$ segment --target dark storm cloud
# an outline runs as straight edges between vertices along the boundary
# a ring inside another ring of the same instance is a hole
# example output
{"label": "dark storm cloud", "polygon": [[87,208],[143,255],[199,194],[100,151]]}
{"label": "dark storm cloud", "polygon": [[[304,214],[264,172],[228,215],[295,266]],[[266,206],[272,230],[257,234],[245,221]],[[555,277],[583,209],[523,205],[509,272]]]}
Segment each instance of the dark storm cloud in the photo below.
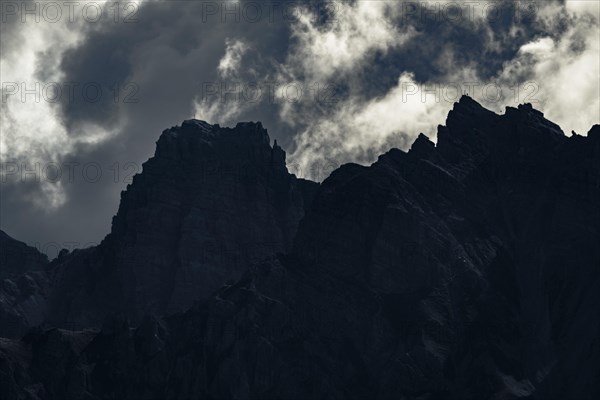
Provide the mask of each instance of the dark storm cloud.
{"label": "dark storm cloud", "polygon": [[[273,22],[268,19],[266,6],[261,8],[263,14],[257,23],[252,23],[238,13],[239,22],[231,15],[223,14],[223,2],[144,2],[140,7],[133,23],[109,23],[93,26],[82,45],[63,53],[60,68],[65,74],[64,82],[74,82],[77,86],[73,96],[62,95],[59,105],[67,129],[74,135],[81,134],[81,122],[91,122],[110,129],[118,124],[118,111],[123,102],[133,101],[143,103],[136,107],[124,107],[149,113],[159,111],[165,114],[176,113],[199,92],[201,82],[218,81],[216,66],[224,51],[224,41],[226,37],[242,38],[253,46],[245,56],[244,66],[253,68],[262,78],[272,69],[272,60],[283,62],[289,42],[289,27],[293,20],[284,17],[283,8],[274,13]],[[395,23],[405,29],[410,25],[417,30],[418,38],[384,55],[377,53],[376,60],[365,69],[355,71],[359,78],[350,81],[342,74],[335,83],[338,96],[347,94],[348,85],[363,84],[359,92],[368,97],[384,94],[404,71],[414,71],[417,81],[425,82],[444,75],[460,66],[475,62],[481,77],[493,76],[506,60],[512,58],[521,45],[535,36],[536,31],[527,12],[519,19],[513,1],[500,2],[498,15],[485,26],[463,17],[453,22],[439,13],[430,14],[419,12],[414,14],[405,9]],[[312,10],[318,10],[322,26],[337,15],[327,12],[337,7],[323,7],[321,2],[307,1]],[[490,29],[502,45],[499,51],[490,50],[485,38],[487,34],[486,29]],[[519,37],[506,38],[512,25],[518,25],[523,31]],[[439,58],[452,50],[454,65],[450,65]],[[38,67],[38,75],[43,81],[44,73],[49,67],[41,63]],[[269,116],[276,107],[271,104],[264,104]],[[257,78],[246,73],[243,77],[245,82]],[[146,75],[135,74],[141,68],[149,70]],[[56,56],[50,53],[41,60],[53,60]],[[422,8],[432,6],[428,3],[413,3]],[[98,86],[102,92],[102,96],[96,96]]]}
{"label": "dark storm cloud", "polygon": [[[292,35],[296,20],[292,15],[285,14],[283,8],[269,9],[266,2],[241,2],[237,17],[223,12],[225,2],[177,1],[148,1],[140,5],[133,23],[111,22],[77,25],[82,38],[79,44],[60,54],[52,48],[47,49],[35,68],[38,79],[44,82],[57,68],[63,75],[63,81],[79,84],[74,97],[64,96],[54,105],[71,138],[88,137],[89,127],[95,125],[114,133],[94,144],[77,142],[73,150],[59,161],[78,164],[78,178],[61,186],[68,203],[58,208],[32,208],[29,199],[40,196],[40,186],[33,183],[11,182],[3,184],[2,227],[14,236],[30,242],[98,242],[108,231],[111,217],[117,210],[119,193],[127,185],[123,178],[133,170],[140,172],[142,163],[154,152],[154,144],[162,130],[194,116],[194,104],[203,94],[203,84],[261,83],[286,78],[285,68],[298,50],[299,37]],[[396,30],[414,35],[403,44],[373,51],[364,60],[339,71],[322,82],[307,82],[323,85],[330,84],[334,91],[334,102],[307,101],[291,104],[264,100],[252,105],[235,103],[229,106],[239,108],[235,115],[236,120],[260,120],[287,150],[293,150],[295,134],[313,126],[314,122],[343,111],[335,108],[364,103],[364,109],[373,101],[388,95],[404,72],[412,72],[416,82],[438,82],[465,68],[473,68],[475,74],[483,80],[492,79],[516,56],[523,45],[542,36],[560,38],[573,24],[565,14],[557,14],[553,31],[547,32],[531,11],[524,11],[522,2],[504,1],[498,3],[498,15],[491,18],[463,18],[457,22],[439,14],[433,18],[404,11],[402,2],[387,2],[393,12],[388,16]],[[217,69],[227,50],[227,40],[242,42],[245,47],[239,67],[232,76],[223,76]],[[343,7],[310,0],[287,5],[306,5],[318,15],[314,26],[325,31]],[[2,56],[19,52],[18,39],[24,32],[23,26],[13,21],[2,25]],[[81,168],[90,163],[100,165],[103,178],[93,183],[83,178]],[[102,95],[95,102],[85,98],[80,90],[90,83],[102,87]],[[259,4],[262,14],[256,21],[242,14],[241,9],[249,3]],[[281,117],[282,106],[291,106],[293,121]],[[297,67],[289,79],[304,79],[305,71]],[[385,146],[399,145],[395,137],[382,140]],[[437,2],[410,2],[420,7],[429,7]],[[378,148],[367,149],[367,158],[375,158]],[[31,229],[30,221],[43,222],[39,229]],[[119,179],[114,179],[115,167],[120,172]],[[577,40],[572,45],[577,52]]]}
{"label": "dark storm cloud", "polygon": [[[203,19],[203,4],[199,2],[154,2],[141,4],[134,23],[108,23],[87,28],[84,43],[63,53],[59,63],[65,81],[76,84],[72,97],[63,95],[54,106],[58,108],[70,135],[86,135],[85,127],[91,122],[109,130],[119,126],[117,135],[94,146],[82,144],[60,162],[62,169],[62,190],[69,203],[54,211],[50,207],[32,208],[29,200],[41,195],[39,186],[30,180],[24,182],[19,172],[3,183],[2,226],[15,236],[35,243],[56,242],[83,242],[98,241],[109,229],[111,217],[117,210],[119,193],[127,185],[122,179],[114,180],[114,168],[120,168],[121,179],[133,170],[124,166],[132,166],[141,173],[141,164],[154,152],[154,144],[162,130],[193,116],[192,101],[201,92],[202,82],[218,82],[217,66],[225,51],[225,39],[240,38],[253,44],[244,61],[258,70],[266,68],[276,59],[286,53],[289,24],[281,19],[263,20],[256,23],[213,15]],[[273,133],[276,119],[269,117],[276,114],[275,105],[265,105],[265,113],[252,113],[247,119],[262,119]],[[96,183],[84,178],[82,168],[91,164],[101,166],[103,176]],[[84,86],[99,84],[103,91],[98,101],[89,101],[81,91]],[[51,51],[36,68],[39,79],[43,81],[45,72],[57,61]],[[23,221],[44,221],[43,228],[32,230]],[[69,165],[75,172],[74,182],[64,183]],[[239,79],[247,81],[256,78],[245,72]],[[114,100],[115,87],[121,90],[119,102]],[[127,102],[124,96],[133,94],[132,102]]]}
{"label": "dark storm cloud", "polygon": [[241,38],[252,44],[252,50],[245,56],[245,64],[261,69],[268,68],[271,59],[279,57],[286,52],[289,25],[278,19],[271,23],[264,19],[254,24],[242,18],[237,23],[232,16],[225,15],[225,22],[219,15],[208,14],[207,6],[213,2],[145,2],[140,6],[135,23],[107,24],[89,33],[84,44],[65,53],[62,59],[61,68],[65,74],[65,81],[84,84],[92,82],[100,84],[108,94],[93,103],[80,96],[73,101],[64,96],[61,104],[63,116],[68,127],[72,128],[82,122],[91,122],[110,128],[115,122],[115,113],[120,104],[114,100],[115,87],[121,91],[121,103],[128,96],[140,103],[140,107],[132,107],[133,112],[140,109],[144,113],[180,114],[182,109],[188,109],[192,99],[199,93],[202,82],[214,81],[218,78],[216,68],[224,52],[225,38]]}
{"label": "dark storm cloud", "polygon": [[[399,12],[393,23],[401,30],[415,29],[415,40],[410,40],[406,44],[375,55],[374,60],[363,69],[349,72],[360,77],[350,83],[355,89],[357,84],[362,86],[358,92],[367,98],[383,95],[396,85],[398,77],[404,71],[414,71],[416,82],[434,82],[464,67],[473,66],[478,76],[485,81],[491,79],[501,71],[505,62],[514,58],[521,46],[542,35],[560,36],[570,25],[567,15],[558,16],[563,24],[555,32],[547,32],[536,20],[537,14],[543,10],[539,2],[517,2],[509,0],[493,1],[493,7],[483,8],[453,7],[461,13],[447,11],[438,1],[397,3]],[[336,83],[340,93],[346,93],[347,76],[341,76]],[[544,6],[553,3],[562,5],[563,1],[548,1]],[[446,58],[447,54],[452,54],[451,63]],[[466,4],[482,4],[480,1]]]}

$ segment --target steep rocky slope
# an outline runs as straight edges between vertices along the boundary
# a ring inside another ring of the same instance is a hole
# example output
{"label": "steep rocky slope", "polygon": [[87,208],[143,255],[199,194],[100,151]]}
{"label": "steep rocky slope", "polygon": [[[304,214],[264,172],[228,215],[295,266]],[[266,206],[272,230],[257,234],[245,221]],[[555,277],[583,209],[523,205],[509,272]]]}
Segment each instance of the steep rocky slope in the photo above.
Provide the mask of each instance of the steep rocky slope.
{"label": "steep rocky slope", "polygon": [[260,123],[240,123],[234,128],[223,128],[197,120],[187,120],[180,126],[164,131],[157,143],[155,156],[143,164],[143,173],[135,176],[131,185],[123,192],[119,209],[113,220],[111,232],[99,246],[75,252],[53,266],[54,289],[49,301],[48,323],[56,326],[73,328],[98,327],[107,315],[118,312],[137,323],[146,314],[160,315],[185,310],[196,301],[205,299],[229,280],[238,279],[250,263],[268,255],[289,250],[299,222],[318,185],[312,182],[297,179],[287,171],[284,151],[275,143],[272,148],[267,132]]}
{"label": "steep rocky slope", "polygon": [[[591,392],[598,393],[600,324],[597,312],[600,306],[600,127],[596,125],[587,137],[565,137],[561,130],[528,105],[508,109],[501,117],[485,109],[465,96],[449,115],[445,127],[439,127],[437,146],[421,135],[408,154],[394,149],[369,168],[349,164],[339,169],[323,184],[312,209],[300,228],[295,250],[315,272],[364,288],[363,293],[373,293],[390,330],[379,330],[354,315],[366,301],[340,307],[335,315],[358,349],[363,358],[388,362],[383,368],[372,367],[375,388],[396,386],[400,393],[413,392],[453,398],[527,397],[531,393],[537,398],[589,398]],[[371,354],[371,343],[384,341],[386,353]]]}
{"label": "steep rocky slope", "polygon": [[34,248],[14,239],[0,229],[0,337],[20,337],[29,327],[38,325],[43,322],[45,307],[45,300],[49,287],[49,281],[44,269],[48,262],[47,257]]}
{"label": "steep rocky slope", "polygon": [[[0,340],[0,397],[10,399],[368,399],[474,399],[594,399],[600,396],[600,247],[600,126],[594,126],[587,136],[568,136],[529,105],[506,109],[505,115],[496,115],[464,96],[439,128],[437,145],[421,134],[408,152],[392,149],[369,167],[350,164],[338,168],[319,188],[293,240],[283,241],[280,254],[244,260],[239,277],[184,312],[161,318],[147,315],[138,325],[120,317],[109,318],[100,330],[36,329],[20,340]],[[111,237],[133,225],[123,215],[145,208],[126,194],[113,226]]]}
{"label": "steep rocky slope", "polygon": [[41,271],[48,262],[47,257],[35,248],[27,245],[11,237],[3,231],[0,230],[0,260],[0,278],[17,275],[32,271]]}

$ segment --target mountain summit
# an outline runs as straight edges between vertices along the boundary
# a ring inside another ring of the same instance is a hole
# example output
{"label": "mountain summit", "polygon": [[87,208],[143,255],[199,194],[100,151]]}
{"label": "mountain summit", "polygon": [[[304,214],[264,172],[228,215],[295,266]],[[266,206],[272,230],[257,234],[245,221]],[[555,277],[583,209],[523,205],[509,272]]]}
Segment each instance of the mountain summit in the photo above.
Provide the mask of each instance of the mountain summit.
{"label": "mountain summit", "polygon": [[600,126],[594,126],[586,136],[568,136],[529,104],[507,109],[504,115],[496,115],[468,97],[460,99],[438,130],[437,145],[421,133],[408,151],[392,149],[370,166],[345,164],[319,185],[288,174],[283,149],[273,144],[261,123],[242,123],[231,129],[193,119],[163,132],[154,155],[124,193],[110,233],[98,247],[67,253],[45,267],[51,283],[44,326],[30,330],[21,340],[0,340],[0,392],[7,398],[70,399],[368,399],[594,399],[600,396],[600,320],[597,314],[600,303]]}
{"label": "mountain summit", "polygon": [[137,175],[122,194],[119,209],[113,220],[111,232],[98,247],[77,252],[51,267],[57,271],[54,294],[50,297],[48,321],[54,325],[75,328],[100,326],[107,315],[118,312],[138,323],[145,314],[159,315],[187,310],[195,301],[207,299],[228,280],[237,280],[251,263],[271,254],[286,252],[291,246],[296,229],[318,185],[295,177],[288,173],[285,163],[285,152],[277,145],[271,146],[269,135],[260,122],[238,123],[235,128],[223,128],[198,120],[186,120],[181,125],[164,131],[157,142],[155,156],[143,164],[143,173]]}

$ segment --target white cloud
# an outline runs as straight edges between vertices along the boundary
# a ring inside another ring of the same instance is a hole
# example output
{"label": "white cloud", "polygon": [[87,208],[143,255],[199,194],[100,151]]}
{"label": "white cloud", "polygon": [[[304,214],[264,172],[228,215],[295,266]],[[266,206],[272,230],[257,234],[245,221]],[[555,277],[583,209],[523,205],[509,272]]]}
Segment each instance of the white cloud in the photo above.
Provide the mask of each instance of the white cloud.
{"label": "white cloud", "polygon": [[297,41],[297,45],[293,48],[287,61],[287,66],[291,68],[293,72],[302,73],[306,80],[310,80],[322,82],[327,80],[337,73],[345,73],[358,67],[377,52],[385,52],[391,48],[400,46],[412,36],[411,32],[406,33],[400,32],[389,18],[389,14],[393,8],[387,1],[359,1],[353,4],[345,3],[336,3],[335,17],[324,26],[317,26],[317,15],[305,9],[301,12],[297,22],[292,28],[292,38]]}
{"label": "white cloud", "polygon": [[[21,22],[21,10],[17,10],[17,14],[3,17],[15,19],[12,23],[19,41],[18,50],[3,52],[0,61],[2,92],[0,123],[0,162],[18,162],[29,168],[33,168],[37,164],[42,168],[49,163],[57,163],[65,156],[71,153],[78,144],[95,144],[108,138],[114,133],[93,125],[77,126],[77,135],[67,131],[57,107],[58,100],[54,99],[53,88],[55,83],[62,89],[61,96],[67,96],[64,73],[60,69],[59,64],[65,52],[82,44],[85,40],[86,32],[99,27],[103,20],[99,20],[97,24],[88,21],[94,19],[96,6],[103,7],[107,6],[106,0],[100,1],[89,1],[68,5],[60,3],[52,3],[61,8],[58,15],[55,10],[45,11],[45,3],[33,2],[29,9],[35,5],[39,21],[34,14],[25,15],[25,22]],[[63,205],[66,200],[60,181],[55,183],[42,179],[40,197],[30,199],[36,205],[51,209]],[[39,76],[38,67],[44,64],[43,81]],[[34,93],[25,94],[24,89]],[[87,3],[95,5],[86,8]],[[110,12],[105,7],[103,13]]]}
{"label": "white cloud", "polygon": [[235,125],[236,119],[242,112],[256,105],[256,103],[242,101],[240,97],[241,89],[240,69],[243,56],[250,47],[247,43],[239,39],[226,38],[225,41],[225,54],[220,60],[217,69],[218,74],[221,80],[217,82],[205,83],[201,90],[201,94],[194,99],[193,106],[195,118],[203,120],[213,124],[217,123],[226,126]]}
{"label": "white cloud", "polygon": [[[559,38],[543,37],[530,42],[521,47],[515,59],[506,63],[504,69],[498,76],[498,80],[507,86],[519,85],[518,78],[526,74],[537,87],[537,92],[533,95],[535,107],[540,109],[545,113],[545,117],[557,123],[567,132],[574,130],[580,134],[585,134],[593,124],[600,123],[600,38],[599,11],[600,3],[583,1],[568,1],[565,7],[573,19],[569,29]],[[553,24],[553,19],[544,14],[542,23]],[[558,7],[553,10],[554,14],[561,11]]]}
{"label": "white cloud", "polygon": [[437,125],[443,122],[448,112],[452,107],[452,102],[423,101],[421,93],[414,93],[418,85],[411,73],[403,73],[398,80],[398,84],[383,97],[364,102],[351,99],[339,105],[335,112],[317,120],[295,138],[296,147],[290,158],[292,172],[311,179],[322,180],[333,169],[345,162],[371,163],[379,155],[393,147],[408,148],[416,135],[422,132],[431,138],[435,137]]}
{"label": "white cloud", "polygon": [[[315,179],[324,179],[323,166],[330,171],[340,164],[346,162],[368,163],[374,161],[377,155],[393,147],[408,148],[418,133],[425,132],[434,142],[437,124],[443,124],[456,96],[447,94],[459,88],[493,111],[502,112],[507,105],[514,106],[526,102],[531,102],[565,130],[574,129],[583,134],[599,119],[599,64],[597,6],[571,1],[566,4],[566,9],[575,20],[568,32],[557,41],[551,37],[538,38],[522,46],[515,59],[508,62],[496,78],[484,81],[478,77],[476,65],[469,65],[453,70],[434,81],[417,83],[410,71],[403,73],[397,86],[392,88],[382,97],[366,100],[352,94],[329,114],[316,117],[306,128],[295,137],[295,149],[289,158],[294,170],[304,176]],[[401,45],[407,39],[418,40],[410,31],[401,33],[385,19],[392,14],[383,2],[359,2],[353,5],[345,5],[346,11],[338,21],[323,28],[317,28],[311,18],[301,19],[293,31],[299,43],[282,69],[281,76],[328,80],[342,74],[365,68],[373,53]],[[534,10],[524,9],[528,17],[534,16],[552,32],[565,9],[558,6],[542,6]],[[297,109],[288,104],[281,108],[281,118],[294,122],[306,116],[296,113]],[[499,50],[506,45],[495,38],[489,26],[486,41],[491,50]],[[476,24],[488,24],[484,17],[489,8],[474,10],[472,22]],[[440,60],[447,65],[456,65],[452,51],[447,51]],[[407,97],[407,90],[411,90],[406,84],[414,84],[418,93]],[[518,27],[514,23],[509,32],[513,35],[518,35]],[[424,92],[433,88],[438,94],[438,98]],[[574,46],[583,46],[583,50],[573,50]],[[376,29],[372,36],[369,31],[374,25]]]}
{"label": "white cloud", "polygon": [[226,49],[225,54],[220,61],[218,67],[218,71],[222,78],[227,78],[235,75],[240,67],[241,61],[244,54],[248,49],[248,45],[240,40],[233,40],[228,38],[226,41]]}
{"label": "white cloud", "polygon": [[519,51],[522,54],[531,54],[542,57],[547,56],[550,52],[554,50],[555,45],[553,39],[546,37],[526,44],[521,47]]}
{"label": "white cloud", "polygon": [[579,15],[593,15],[598,19],[600,15],[600,2],[587,0],[567,0],[566,5],[567,10],[572,13]]}

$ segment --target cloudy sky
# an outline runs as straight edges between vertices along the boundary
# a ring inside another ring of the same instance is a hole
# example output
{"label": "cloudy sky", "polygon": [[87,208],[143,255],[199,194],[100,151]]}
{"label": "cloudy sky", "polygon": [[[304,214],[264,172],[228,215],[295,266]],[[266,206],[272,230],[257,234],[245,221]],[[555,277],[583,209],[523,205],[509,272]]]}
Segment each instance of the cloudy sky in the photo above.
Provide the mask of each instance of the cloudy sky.
{"label": "cloudy sky", "polygon": [[505,107],[530,102],[566,131],[585,134],[593,124],[600,122],[600,2],[595,0],[493,1],[302,1],[288,2],[254,1],[2,1],[0,76],[2,84],[0,151],[1,163],[0,228],[54,256],[59,248],[98,243],[110,229],[111,216],[117,211],[120,192],[151,155],[161,131],[192,117],[229,126],[239,121],[260,120],[287,151],[291,171],[306,178],[322,181],[332,169],[347,161],[369,163],[391,147],[407,148],[421,131],[434,140],[436,129],[461,93],[468,93],[487,107],[501,113]]}

